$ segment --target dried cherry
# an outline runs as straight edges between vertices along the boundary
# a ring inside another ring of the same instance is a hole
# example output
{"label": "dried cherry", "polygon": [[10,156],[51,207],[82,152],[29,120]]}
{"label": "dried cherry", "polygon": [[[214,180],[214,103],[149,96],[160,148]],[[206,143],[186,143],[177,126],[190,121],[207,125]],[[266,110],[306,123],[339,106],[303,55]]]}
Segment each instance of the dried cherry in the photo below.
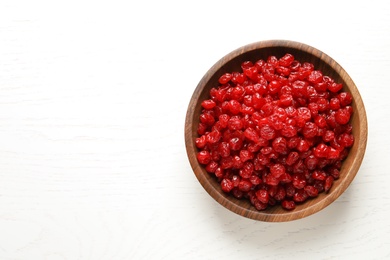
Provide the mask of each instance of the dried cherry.
{"label": "dried cherry", "polygon": [[199,151],[197,155],[198,162],[204,166],[206,171],[215,176],[223,191],[239,199],[248,199],[258,211],[278,204],[286,210],[293,210],[297,205],[317,196],[322,192],[330,192],[333,183],[339,178],[342,161],[347,157],[350,148],[354,142],[353,130],[350,121],[353,114],[351,94],[343,90],[343,85],[316,69],[312,63],[297,61],[292,54],[287,53],[283,57],[269,56],[266,60],[244,61],[241,65],[241,71],[228,71],[219,77],[218,84],[211,89],[209,97],[201,102],[201,111],[195,144]]}

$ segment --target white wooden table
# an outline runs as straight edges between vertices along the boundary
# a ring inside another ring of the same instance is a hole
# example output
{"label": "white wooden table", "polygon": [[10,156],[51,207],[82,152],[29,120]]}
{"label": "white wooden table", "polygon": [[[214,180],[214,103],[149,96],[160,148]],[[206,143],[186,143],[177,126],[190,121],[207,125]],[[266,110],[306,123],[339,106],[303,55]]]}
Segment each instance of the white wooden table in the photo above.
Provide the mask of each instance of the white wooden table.
{"label": "white wooden table", "polygon": [[[22,1],[6,0],[0,2],[0,260],[129,259],[390,259],[390,137],[390,101],[390,1],[326,1],[322,4],[311,1],[195,1]],[[210,198],[195,178],[187,159],[184,143],[184,122],[187,106],[193,91],[203,74],[222,56],[244,44],[267,39],[284,39],[300,41],[320,49],[335,59],[346,69],[357,85],[365,103],[369,125],[369,135],[366,155],[357,177],[345,193],[333,204],[322,211],[305,219],[284,223],[264,223],[243,218],[225,209]]]}

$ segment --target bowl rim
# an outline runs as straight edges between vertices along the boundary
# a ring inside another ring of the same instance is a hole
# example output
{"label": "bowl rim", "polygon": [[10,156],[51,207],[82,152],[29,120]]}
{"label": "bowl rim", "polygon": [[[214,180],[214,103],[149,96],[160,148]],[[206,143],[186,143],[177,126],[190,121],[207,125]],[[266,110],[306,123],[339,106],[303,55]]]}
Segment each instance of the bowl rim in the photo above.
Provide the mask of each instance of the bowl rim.
{"label": "bowl rim", "polygon": [[[213,199],[229,210],[237,214],[251,219],[269,222],[281,222],[294,220],[306,217],[315,213],[321,210],[329,205],[339,197],[349,186],[355,177],[362,163],[367,145],[368,125],[366,113],[363,101],[359,92],[354,82],[345,70],[332,58],[323,52],[309,45],[300,42],[288,40],[265,40],[251,43],[240,47],[227,54],[217,61],[204,75],[199,82],[192,95],[187,110],[185,122],[185,143],[187,155],[194,174],[200,183]],[[271,48],[273,47],[282,47],[291,48],[308,53],[319,59],[337,72],[344,81],[349,83],[348,88],[354,92],[354,102],[359,111],[353,114],[359,116],[360,126],[363,130],[359,131],[359,138],[360,142],[353,145],[357,145],[357,152],[349,169],[345,174],[350,175],[343,184],[338,186],[317,203],[313,203],[299,210],[286,211],[282,214],[272,214],[272,211],[259,211],[247,208],[235,203],[229,199],[229,195],[225,196],[200,175],[204,174],[204,168],[197,162],[196,157],[191,156],[197,149],[194,141],[197,136],[192,129],[192,121],[195,111],[200,108],[196,106],[196,101],[199,97],[203,89],[214,74],[222,68],[224,64],[247,52],[265,48]]]}

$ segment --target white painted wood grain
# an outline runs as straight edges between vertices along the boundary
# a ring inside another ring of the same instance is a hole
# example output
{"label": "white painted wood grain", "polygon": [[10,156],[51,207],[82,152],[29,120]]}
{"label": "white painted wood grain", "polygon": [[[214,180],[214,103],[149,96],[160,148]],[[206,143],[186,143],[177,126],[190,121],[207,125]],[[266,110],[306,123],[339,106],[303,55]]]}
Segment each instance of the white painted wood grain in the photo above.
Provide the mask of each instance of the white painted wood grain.
{"label": "white painted wood grain", "polygon": [[[390,257],[389,223],[390,205],[389,177],[387,164],[390,144],[387,100],[390,95],[387,85],[390,66],[390,5],[382,1],[327,2],[322,4],[305,1],[260,2],[256,1],[195,2],[165,1],[134,2],[122,1],[64,1],[0,1],[0,259],[10,260],[131,259],[330,259],[385,259]],[[319,48],[337,60],[351,75],[363,96],[369,120],[369,141],[365,159],[355,180],[346,192],[333,205],[308,218],[287,223],[265,223],[244,219],[222,208],[207,195],[192,173],[184,149],[184,121],[187,105],[194,89],[204,72],[225,54],[242,45],[255,41],[275,38],[301,41]]]}

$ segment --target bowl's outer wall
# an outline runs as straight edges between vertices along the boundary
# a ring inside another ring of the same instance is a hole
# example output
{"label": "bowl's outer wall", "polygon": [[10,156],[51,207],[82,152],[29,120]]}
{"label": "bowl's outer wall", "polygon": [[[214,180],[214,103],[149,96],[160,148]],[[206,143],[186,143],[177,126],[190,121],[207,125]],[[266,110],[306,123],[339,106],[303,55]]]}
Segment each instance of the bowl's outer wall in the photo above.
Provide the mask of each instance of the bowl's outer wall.
{"label": "bowl's outer wall", "polygon": [[[186,148],[190,163],[197,178],[206,191],[216,200],[225,207],[234,212],[243,216],[257,220],[278,222],[292,220],[308,216],[322,209],[339,197],[352,181],[358,170],[362,161],[366,147],[367,137],[367,122],[364,105],[360,95],[353,81],[340,65],[324,53],[310,46],[296,42],[281,40],[275,41],[267,41],[259,42],[247,45],[236,50],[227,55],[217,62],[202,78],[194,92],[187,111],[185,134]],[[219,183],[209,174],[205,170],[196,160],[197,149],[195,145],[195,138],[198,138],[197,131],[201,109],[201,102],[205,99],[209,99],[209,92],[212,87],[218,86],[218,80],[221,75],[227,72],[240,71],[240,64],[245,61],[249,60],[254,62],[260,59],[266,60],[269,56],[273,55],[280,58],[287,53],[291,53],[300,63],[309,62],[313,64],[316,70],[320,70],[323,74],[332,78],[337,82],[343,84],[343,90],[350,92],[354,96],[353,105],[354,113],[351,122],[355,139],[354,145],[351,149],[348,157],[343,163],[340,179],[335,181],[329,194],[321,193],[317,198],[309,200],[302,204],[297,206],[295,210],[291,211],[287,211],[278,207],[272,207],[264,211],[258,211],[246,200],[239,200],[222,192]]]}

